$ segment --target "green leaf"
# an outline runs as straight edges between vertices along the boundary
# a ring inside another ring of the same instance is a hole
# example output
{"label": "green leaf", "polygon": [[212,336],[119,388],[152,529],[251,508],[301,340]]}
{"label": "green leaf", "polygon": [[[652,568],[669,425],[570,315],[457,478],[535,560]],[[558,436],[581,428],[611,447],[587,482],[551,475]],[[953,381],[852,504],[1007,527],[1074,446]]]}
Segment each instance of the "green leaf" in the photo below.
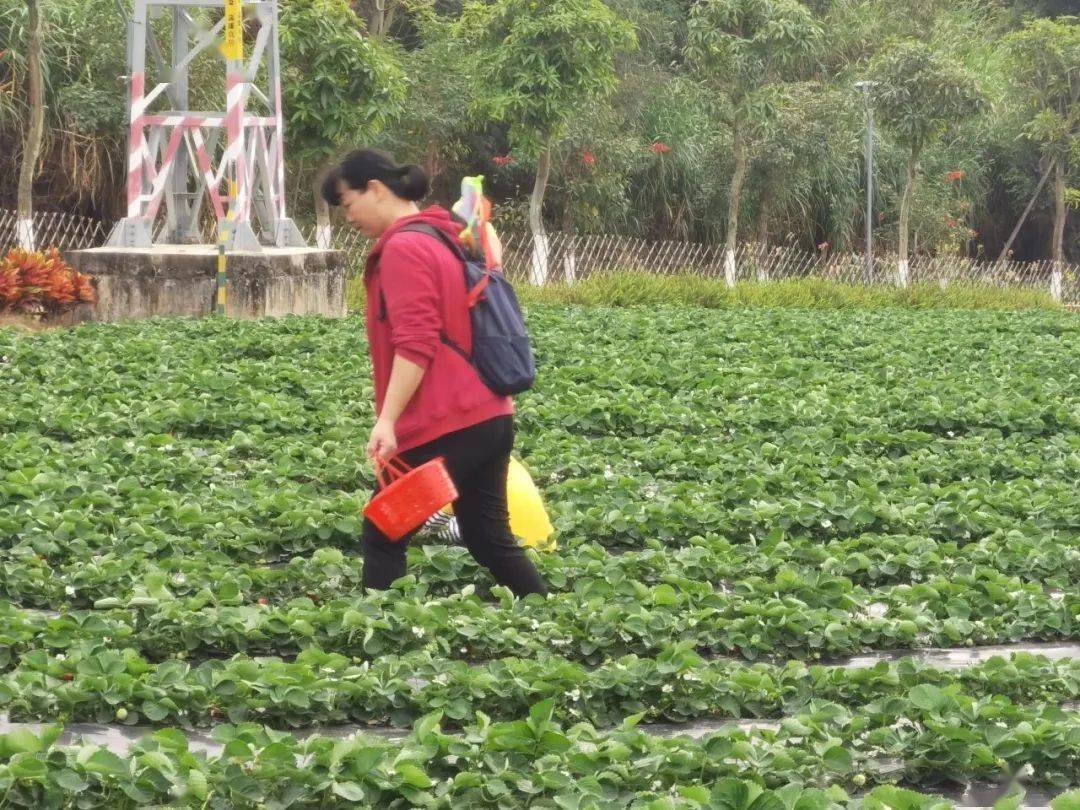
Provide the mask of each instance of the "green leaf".
{"label": "green leaf", "polygon": [[128,771],[127,764],[117,755],[103,748],[98,748],[83,765],[84,769],[89,773],[110,776],[126,775]]}
{"label": "green leaf", "polygon": [[37,753],[43,749],[42,741],[37,735],[25,728],[19,728],[0,737],[0,752],[5,758],[18,753]]}
{"label": "green leaf", "polygon": [[18,754],[9,762],[10,774],[17,779],[23,779],[37,781],[43,780],[49,771],[44,761],[31,754]]}
{"label": "green leaf", "polygon": [[420,789],[426,789],[432,786],[432,781],[424,771],[414,764],[409,762],[401,762],[396,764],[395,768],[406,784],[412,787]]}
{"label": "green leaf", "polygon": [[677,604],[677,595],[675,590],[671,585],[665,584],[661,584],[653,589],[653,604],[660,606],[670,606]]}
{"label": "green leaf", "polygon": [[363,787],[358,783],[349,781],[345,782],[334,781],[331,788],[333,793],[348,801],[357,802],[362,802],[366,799],[367,795]]}
{"label": "green leaf", "polygon": [[53,779],[57,785],[68,792],[77,793],[81,792],[89,786],[89,783],[73,770],[65,768],[53,774]]}
{"label": "green leaf", "polygon": [[908,695],[909,701],[916,707],[929,712],[940,712],[952,705],[953,699],[938,687],[928,684],[921,684],[911,689]]}
{"label": "green leaf", "polygon": [[838,745],[830,748],[824,753],[823,758],[826,765],[832,770],[839,773],[845,773],[851,770],[853,762],[851,755],[846,749]]}
{"label": "green leaf", "polygon": [[1074,790],[1060,795],[1050,802],[1050,806],[1052,810],[1080,810],[1080,790]]}

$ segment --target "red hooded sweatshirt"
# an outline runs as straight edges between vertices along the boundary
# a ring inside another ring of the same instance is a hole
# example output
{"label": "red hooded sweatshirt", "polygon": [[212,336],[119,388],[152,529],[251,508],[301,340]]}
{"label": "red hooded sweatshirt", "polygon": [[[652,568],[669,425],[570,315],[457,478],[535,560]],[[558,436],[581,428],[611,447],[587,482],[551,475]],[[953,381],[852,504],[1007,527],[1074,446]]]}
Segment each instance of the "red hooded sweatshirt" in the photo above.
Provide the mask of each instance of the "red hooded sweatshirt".
{"label": "red hooded sweatshirt", "polygon": [[373,366],[377,414],[382,410],[395,354],[426,368],[422,381],[395,426],[400,451],[409,450],[448,434],[515,411],[511,398],[496,395],[483,383],[475,369],[457,350],[441,341],[442,332],[467,353],[471,353],[471,323],[466,298],[466,286],[462,262],[431,234],[400,231],[408,223],[422,222],[438,228],[456,239],[461,228],[444,208],[434,205],[416,215],[399,219],[378,239],[367,261],[365,277],[366,299],[366,326]]}

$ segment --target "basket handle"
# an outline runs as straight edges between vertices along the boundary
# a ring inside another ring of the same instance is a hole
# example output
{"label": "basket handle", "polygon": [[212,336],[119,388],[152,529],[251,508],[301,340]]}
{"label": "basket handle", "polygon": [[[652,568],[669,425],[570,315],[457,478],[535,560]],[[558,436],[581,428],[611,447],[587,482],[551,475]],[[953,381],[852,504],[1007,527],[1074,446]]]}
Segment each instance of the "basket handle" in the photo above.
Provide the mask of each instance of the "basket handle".
{"label": "basket handle", "polygon": [[386,458],[380,455],[375,458],[376,466],[377,481],[383,489],[389,486],[392,482],[410,472],[412,468],[402,460],[396,457]]}

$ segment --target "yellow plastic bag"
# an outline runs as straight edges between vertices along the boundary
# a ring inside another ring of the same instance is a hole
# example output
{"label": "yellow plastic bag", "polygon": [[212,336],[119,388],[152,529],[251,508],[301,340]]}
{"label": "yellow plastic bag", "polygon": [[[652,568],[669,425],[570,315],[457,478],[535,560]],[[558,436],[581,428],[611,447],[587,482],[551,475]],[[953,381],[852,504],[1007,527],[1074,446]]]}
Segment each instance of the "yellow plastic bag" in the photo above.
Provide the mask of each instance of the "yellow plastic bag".
{"label": "yellow plastic bag", "polygon": [[546,511],[539,491],[526,468],[515,458],[511,456],[508,474],[507,493],[511,530],[518,537],[526,547],[534,547],[542,551],[554,551],[556,546],[554,530]]}
{"label": "yellow plastic bag", "polygon": [[[507,483],[507,495],[511,532],[519,538],[525,547],[533,547],[546,552],[554,551],[557,547],[554,530],[542,501],[541,495],[528,471],[513,455],[510,460]],[[453,514],[452,506],[448,506],[443,511],[449,514]]]}

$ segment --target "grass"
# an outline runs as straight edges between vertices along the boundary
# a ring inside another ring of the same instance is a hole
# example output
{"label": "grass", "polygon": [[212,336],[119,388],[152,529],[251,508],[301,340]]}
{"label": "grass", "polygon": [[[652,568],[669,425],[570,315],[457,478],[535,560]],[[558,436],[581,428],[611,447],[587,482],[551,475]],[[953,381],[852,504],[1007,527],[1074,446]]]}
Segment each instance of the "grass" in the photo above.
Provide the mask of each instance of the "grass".
{"label": "grass", "polygon": [[[557,283],[538,288],[519,280],[515,287],[523,303],[539,303],[584,306],[644,306],[675,305],[709,308],[776,307],[839,309],[903,307],[917,309],[977,309],[981,310],[1062,309],[1047,293],[1026,289],[1008,288],[1004,289],[970,284],[953,284],[943,290],[936,284],[916,284],[905,289],[845,284],[817,278],[791,279],[773,282],[743,282],[730,289],[722,280],[690,275],[664,276],[638,272],[615,272],[595,275],[572,285]],[[363,311],[365,306],[362,277],[358,275],[349,280],[347,302],[350,311]]]}
{"label": "grass", "polygon": [[1046,293],[1021,289],[1006,289],[964,284],[953,284],[943,290],[936,284],[919,284],[905,288],[852,285],[817,278],[791,279],[773,282],[742,282],[729,289],[722,280],[689,275],[661,276],[651,274],[622,272],[592,276],[573,285],[553,284],[539,289],[523,285],[518,289],[525,302],[568,304],[582,306],[637,306],[680,305],[710,308],[751,307],[795,307],[841,309],[901,307],[920,309],[1005,309],[1062,308]]}

